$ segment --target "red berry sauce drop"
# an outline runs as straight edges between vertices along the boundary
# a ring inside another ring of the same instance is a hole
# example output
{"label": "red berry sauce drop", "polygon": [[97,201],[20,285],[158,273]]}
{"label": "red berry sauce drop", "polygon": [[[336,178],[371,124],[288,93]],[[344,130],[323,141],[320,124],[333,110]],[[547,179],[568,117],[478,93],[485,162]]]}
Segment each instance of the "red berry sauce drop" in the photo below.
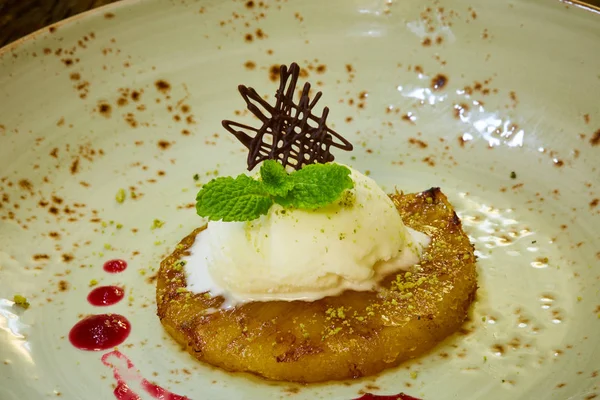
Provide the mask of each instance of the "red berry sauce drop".
{"label": "red berry sauce drop", "polygon": [[115,260],[110,260],[105,263],[103,267],[104,271],[111,273],[119,273],[123,271],[127,268],[127,262],[121,259],[113,259]]}
{"label": "red berry sauce drop", "polygon": [[110,349],[122,343],[129,336],[131,329],[131,325],[126,318],[118,314],[103,314],[88,316],[74,325],[69,334],[69,340],[77,349],[93,351]]}
{"label": "red berry sauce drop", "polygon": [[181,400],[189,400],[187,397],[175,394],[161,387],[146,380],[142,381],[142,388],[151,396],[156,399]]}
{"label": "red berry sauce drop", "polygon": [[136,394],[127,384],[123,382],[119,382],[117,386],[113,391],[114,395],[117,400],[141,400],[141,397]]}
{"label": "red berry sauce drop", "polygon": [[147,393],[151,397],[155,399],[166,400],[190,400],[188,397],[175,394],[160,386],[149,381],[139,374],[131,360],[117,350],[115,350],[105,354],[102,358],[102,363],[107,366],[113,369],[113,375],[117,382],[117,385],[113,392],[117,400],[139,400],[142,398],[130,388],[129,383],[134,383]]}
{"label": "red berry sauce drop", "polygon": [[416,398],[402,393],[401,393],[394,395],[376,395],[369,393],[365,394],[359,398],[355,399],[356,400],[420,400]]}
{"label": "red berry sauce drop", "polygon": [[125,293],[123,289],[119,287],[115,286],[103,286],[95,289],[90,292],[87,298],[89,303],[95,306],[109,306],[117,303],[123,299]]}

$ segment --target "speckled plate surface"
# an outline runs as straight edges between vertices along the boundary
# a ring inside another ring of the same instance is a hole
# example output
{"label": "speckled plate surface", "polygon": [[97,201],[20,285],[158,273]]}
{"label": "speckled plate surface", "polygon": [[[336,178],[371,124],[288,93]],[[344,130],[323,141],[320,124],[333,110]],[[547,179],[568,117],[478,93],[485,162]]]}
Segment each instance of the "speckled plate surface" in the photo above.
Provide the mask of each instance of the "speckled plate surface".
{"label": "speckled plate surface", "polygon": [[[118,349],[136,365],[135,382],[141,375],[176,393],[195,399],[351,399],[366,391],[380,394],[404,392],[425,399],[592,399],[600,396],[600,187],[600,15],[553,1],[377,1],[147,1],[125,2],[80,16],[35,34],[0,51],[0,399],[111,399],[116,382],[112,370],[100,361],[104,352],[83,352],[69,345],[68,331],[83,315],[106,312],[124,314],[132,323],[132,334]],[[244,169],[245,157],[242,147],[220,127],[220,119],[235,118],[251,122],[235,86],[243,82],[272,97],[276,84],[272,66],[299,61],[308,80],[325,92],[321,104],[330,106],[330,122],[356,144],[354,154],[338,154],[338,159],[370,174],[389,190],[419,191],[439,185],[455,205],[479,254],[480,292],[470,320],[461,332],[421,359],[369,379],[314,386],[269,383],[243,375],[232,375],[197,363],[168,339],[155,315],[153,276],[162,257],[183,237],[203,222],[192,209],[197,180],[205,182],[215,174],[236,174]],[[92,281],[125,286],[126,300],[106,309],[93,308],[86,300]],[[112,258],[124,258],[130,265],[122,274],[105,274],[101,265]],[[11,302],[15,293],[27,297],[31,305],[26,311]],[[128,195],[122,204],[114,199],[121,187]],[[151,229],[154,218],[165,222],[161,228]]]}

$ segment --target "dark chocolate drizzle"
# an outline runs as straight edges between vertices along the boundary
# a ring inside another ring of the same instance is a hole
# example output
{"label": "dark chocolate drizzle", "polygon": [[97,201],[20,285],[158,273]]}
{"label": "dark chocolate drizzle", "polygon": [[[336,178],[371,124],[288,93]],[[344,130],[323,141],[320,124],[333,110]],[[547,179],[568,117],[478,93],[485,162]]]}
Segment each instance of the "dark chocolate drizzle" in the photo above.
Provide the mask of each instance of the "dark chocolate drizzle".
{"label": "dark chocolate drizzle", "polygon": [[305,83],[298,103],[294,103],[293,99],[300,71],[298,64],[292,63],[288,69],[284,64],[280,68],[280,86],[276,93],[276,102],[273,107],[269,104],[252,88],[241,85],[237,88],[247,104],[248,109],[263,123],[259,129],[250,126],[227,120],[222,121],[223,127],[237,138],[249,151],[247,160],[248,170],[252,170],[256,165],[267,159],[278,160],[283,166],[291,166],[297,170],[308,164],[329,162],[335,160],[330,151],[331,146],[351,152],[353,145],[339,134],[327,127],[326,122],[329,111],[328,107],[324,107],[321,117],[315,115],[311,112],[323,93],[318,92],[311,101],[309,97],[310,83]]}

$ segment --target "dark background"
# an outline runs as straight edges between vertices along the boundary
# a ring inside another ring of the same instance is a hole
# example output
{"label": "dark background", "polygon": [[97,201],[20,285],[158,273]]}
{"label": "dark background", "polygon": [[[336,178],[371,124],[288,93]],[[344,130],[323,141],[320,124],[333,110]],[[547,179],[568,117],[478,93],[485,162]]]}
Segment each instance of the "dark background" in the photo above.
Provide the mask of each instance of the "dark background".
{"label": "dark background", "polygon": [[118,1],[116,0],[0,0],[0,47],[1,47],[43,27],[71,16],[97,7]]}
{"label": "dark background", "polygon": [[[43,27],[71,16],[97,7],[118,1],[119,0],[0,0],[0,47],[1,47]],[[587,3],[600,7],[600,0],[587,0]],[[409,1],[407,0],[397,0],[400,1]],[[550,1],[559,1],[557,0],[547,0]]]}

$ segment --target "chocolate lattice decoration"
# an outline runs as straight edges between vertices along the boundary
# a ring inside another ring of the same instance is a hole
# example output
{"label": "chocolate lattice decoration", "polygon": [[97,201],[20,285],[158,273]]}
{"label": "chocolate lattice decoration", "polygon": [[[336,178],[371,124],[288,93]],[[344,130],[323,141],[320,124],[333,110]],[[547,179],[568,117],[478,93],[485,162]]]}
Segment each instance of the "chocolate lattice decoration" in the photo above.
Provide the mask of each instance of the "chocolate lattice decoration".
{"label": "chocolate lattice decoration", "polygon": [[300,71],[298,64],[292,63],[288,69],[284,64],[280,68],[280,86],[276,93],[276,102],[273,107],[265,101],[254,89],[241,85],[238,88],[247,105],[248,110],[261,120],[262,126],[258,129],[250,126],[227,120],[222,122],[224,128],[235,136],[249,151],[247,160],[248,170],[252,170],[256,165],[267,159],[275,159],[285,166],[290,166],[298,170],[305,165],[315,163],[325,163],[335,160],[330,151],[331,147],[349,151],[353,149],[352,144],[337,133],[327,127],[326,122],[329,110],[326,106],[320,117],[313,115],[312,110],[323,93],[318,92],[311,101],[309,97],[310,83],[305,83],[299,100],[297,104],[293,100]]}

